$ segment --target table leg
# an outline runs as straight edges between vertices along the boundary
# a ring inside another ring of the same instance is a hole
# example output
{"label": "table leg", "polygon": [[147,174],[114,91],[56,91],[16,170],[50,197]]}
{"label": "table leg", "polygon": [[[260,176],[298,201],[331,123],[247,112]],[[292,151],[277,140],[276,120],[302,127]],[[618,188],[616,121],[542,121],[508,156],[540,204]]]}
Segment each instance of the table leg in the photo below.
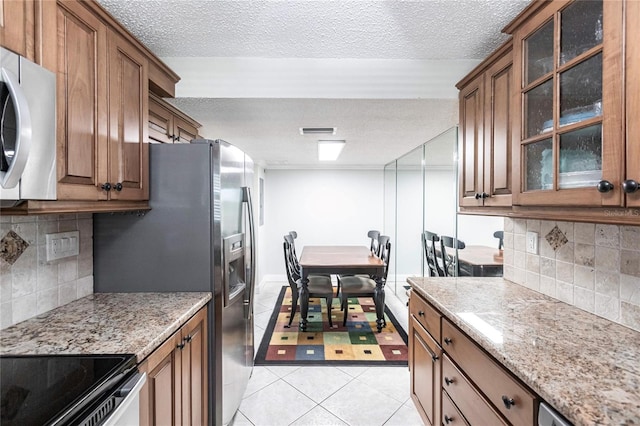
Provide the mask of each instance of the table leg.
{"label": "table leg", "polygon": [[309,302],[308,279],[307,275],[303,273],[301,279],[301,286],[299,290],[300,316],[299,331],[306,331],[307,325],[308,306]]}
{"label": "table leg", "polygon": [[380,334],[382,328],[386,326],[386,322],[384,318],[385,294],[384,289],[385,283],[383,278],[376,278],[376,288],[374,294],[374,301],[376,309],[376,314],[377,318],[376,320],[377,326],[377,330]]}

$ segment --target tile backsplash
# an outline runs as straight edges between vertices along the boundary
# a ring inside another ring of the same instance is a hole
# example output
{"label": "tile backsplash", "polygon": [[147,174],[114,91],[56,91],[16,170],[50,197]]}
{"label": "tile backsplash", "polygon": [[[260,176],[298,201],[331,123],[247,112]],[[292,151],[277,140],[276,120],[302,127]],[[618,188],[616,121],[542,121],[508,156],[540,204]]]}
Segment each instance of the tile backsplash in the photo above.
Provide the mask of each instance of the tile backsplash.
{"label": "tile backsplash", "polygon": [[[504,277],[512,281],[587,311],[640,331],[640,226],[624,226],[587,223],[516,219],[505,218],[504,229]],[[526,253],[526,231],[538,232],[538,254]]]}
{"label": "tile backsplash", "polygon": [[[0,330],[92,293],[93,293],[93,223],[92,214],[68,214],[60,215],[16,216],[0,215],[0,241],[2,241],[2,253],[0,253]],[[46,261],[46,234],[78,230],[80,235],[79,255],[49,262]],[[19,241],[24,240],[25,244]]]}

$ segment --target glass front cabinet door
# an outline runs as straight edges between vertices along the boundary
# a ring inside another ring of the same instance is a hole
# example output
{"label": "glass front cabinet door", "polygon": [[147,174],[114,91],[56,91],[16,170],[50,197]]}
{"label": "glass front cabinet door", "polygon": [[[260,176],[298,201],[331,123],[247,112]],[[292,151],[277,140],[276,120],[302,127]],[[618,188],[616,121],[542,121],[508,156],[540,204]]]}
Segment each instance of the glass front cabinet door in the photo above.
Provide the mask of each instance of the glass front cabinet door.
{"label": "glass front cabinet door", "polygon": [[513,104],[519,110],[514,115],[513,147],[514,181],[514,204],[530,205],[619,206],[625,201],[620,185],[624,177],[623,82],[622,56],[623,36],[623,2],[616,0],[541,1],[533,15],[520,23],[513,33],[514,47],[514,74],[516,83]]}

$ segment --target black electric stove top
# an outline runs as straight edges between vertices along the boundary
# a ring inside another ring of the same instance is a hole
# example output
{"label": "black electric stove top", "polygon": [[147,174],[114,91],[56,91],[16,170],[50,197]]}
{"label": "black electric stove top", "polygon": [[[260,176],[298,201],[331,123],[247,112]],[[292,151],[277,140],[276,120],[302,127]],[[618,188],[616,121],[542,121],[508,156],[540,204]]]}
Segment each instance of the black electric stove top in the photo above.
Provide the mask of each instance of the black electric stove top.
{"label": "black electric stove top", "polygon": [[53,356],[25,355],[23,356],[0,356],[0,425],[5,426],[18,425],[22,426],[35,425],[63,425],[72,424],[79,413],[122,379],[132,369],[137,365],[135,355],[59,355]]}

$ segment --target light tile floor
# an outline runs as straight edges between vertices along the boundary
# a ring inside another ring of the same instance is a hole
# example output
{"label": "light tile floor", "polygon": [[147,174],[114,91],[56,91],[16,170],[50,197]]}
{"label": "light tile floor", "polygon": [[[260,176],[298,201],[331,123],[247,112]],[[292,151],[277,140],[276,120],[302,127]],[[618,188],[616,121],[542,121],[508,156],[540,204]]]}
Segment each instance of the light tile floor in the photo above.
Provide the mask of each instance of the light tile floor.
{"label": "light tile floor", "polygon": [[[238,411],[232,422],[232,426],[255,425],[277,426],[292,425],[322,425],[405,426],[424,425],[410,397],[410,383],[408,367],[344,367],[256,366]],[[256,350],[261,341],[281,288],[286,282],[270,282],[263,285],[257,292],[254,308],[255,314],[255,344]],[[386,294],[386,303],[402,326],[407,331],[408,316],[404,291],[398,297],[388,288]]]}

